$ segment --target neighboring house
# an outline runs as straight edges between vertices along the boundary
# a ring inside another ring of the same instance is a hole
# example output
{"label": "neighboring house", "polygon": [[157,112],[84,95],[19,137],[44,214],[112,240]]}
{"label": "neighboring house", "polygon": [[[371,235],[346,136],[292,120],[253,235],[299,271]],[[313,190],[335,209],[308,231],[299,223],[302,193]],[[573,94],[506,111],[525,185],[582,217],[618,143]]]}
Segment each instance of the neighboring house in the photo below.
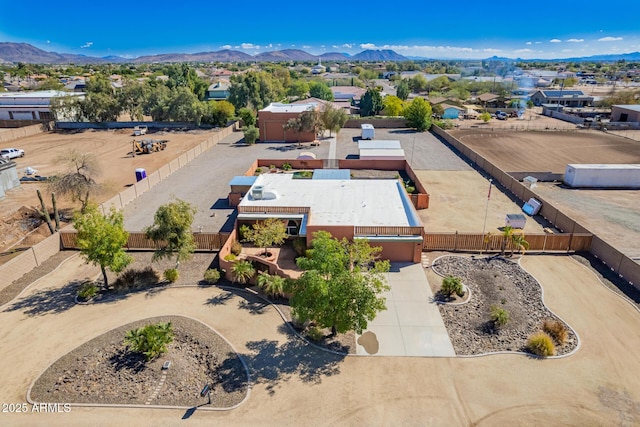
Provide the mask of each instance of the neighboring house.
{"label": "neighboring house", "polygon": [[334,102],[356,102],[360,100],[362,96],[366,93],[366,89],[354,86],[332,86],[331,90],[334,96]]}
{"label": "neighboring house", "polygon": [[329,106],[334,108],[338,108],[345,109],[345,112],[349,113],[349,109],[350,105],[349,103],[328,101],[313,97],[312,97],[302,100],[295,101],[290,104],[295,105],[314,103],[318,104],[318,111],[324,111]]}
{"label": "neighboring house", "polygon": [[612,109],[610,122],[625,122],[640,123],[640,104],[635,105],[613,105]]}
{"label": "neighboring house", "polygon": [[311,110],[319,110],[319,104],[315,102],[308,102],[300,104],[292,104],[272,103],[267,107],[258,112],[259,138],[261,141],[282,142],[310,142],[315,140],[316,136],[314,132],[299,133],[292,130],[285,130],[284,125],[291,119],[298,118],[303,112]]}
{"label": "neighboring house", "polygon": [[54,120],[50,107],[51,100],[56,97],[65,96],[84,96],[84,93],[70,93],[61,91],[49,90],[47,91],[19,92],[6,92],[0,93],[0,120],[28,120],[39,121]]}
{"label": "neighboring house", "polygon": [[318,63],[318,64],[311,68],[311,74],[316,75],[322,74],[326,72],[326,67],[321,64],[321,60],[319,58]]}
{"label": "neighboring house", "polygon": [[581,90],[539,90],[531,95],[531,99],[535,106],[539,106],[546,104],[559,104],[568,107],[586,107],[592,105],[594,100],[593,96],[585,95]]}
{"label": "neighboring house", "polygon": [[81,93],[86,91],[86,81],[84,80],[71,80],[64,86],[64,90],[74,92]]}
{"label": "neighboring house", "polygon": [[345,238],[349,240],[367,238],[372,246],[382,246],[381,258],[402,262],[419,262],[421,258],[423,235],[423,225],[403,185],[397,179],[351,179],[349,170],[340,169],[328,170],[315,170],[313,179],[298,179],[292,174],[262,174],[257,177],[238,206],[237,226],[271,218],[278,218],[287,222],[288,235],[306,238],[307,245],[311,244],[314,232],[322,230],[329,232],[338,239]]}
{"label": "neighboring house", "polygon": [[405,153],[401,146],[400,141],[396,140],[361,140],[358,142],[359,154],[359,160],[405,160]]}
{"label": "neighboring house", "polygon": [[228,100],[230,93],[229,89],[230,85],[228,82],[219,81],[219,82],[214,83],[208,87],[207,94],[207,100]]}
{"label": "neighboring house", "polygon": [[439,105],[441,105],[444,111],[443,115],[442,116],[443,119],[458,119],[460,115],[464,115],[466,111],[466,109],[457,106],[444,103],[443,103]]}

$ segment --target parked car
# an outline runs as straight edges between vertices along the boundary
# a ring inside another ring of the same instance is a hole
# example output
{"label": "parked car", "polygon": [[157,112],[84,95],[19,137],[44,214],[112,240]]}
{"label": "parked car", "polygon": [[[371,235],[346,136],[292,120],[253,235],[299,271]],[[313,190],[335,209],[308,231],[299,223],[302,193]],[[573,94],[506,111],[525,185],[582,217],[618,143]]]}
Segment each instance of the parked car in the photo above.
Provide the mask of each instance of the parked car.
{"label": "parked car", "polygon": [[19,157],[24,157],[25,153],[24,150],[20,149],[12,148],[8,148],[4,149],[0,149],[0,156],[7,159],[13,159]]}
{"label": "parked car", "polygon": [[496,114],[496,118],[499,120],[507,120],[508,116],[508,114],[502,111],[497,111]]}

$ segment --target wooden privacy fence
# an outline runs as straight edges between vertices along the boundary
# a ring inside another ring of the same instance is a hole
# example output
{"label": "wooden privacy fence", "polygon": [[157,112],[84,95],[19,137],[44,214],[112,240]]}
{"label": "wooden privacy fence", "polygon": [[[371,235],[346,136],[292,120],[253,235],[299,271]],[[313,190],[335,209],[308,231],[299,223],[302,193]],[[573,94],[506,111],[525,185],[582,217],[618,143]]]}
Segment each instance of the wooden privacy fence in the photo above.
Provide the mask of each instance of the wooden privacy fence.
{"label": "wooden privacy fence", "polygon": [[407,236],[422,235],[423,231],[422,227],[414,227],[392,226],[354,226],[354,235],[359,236],[363,235],[366,236]]}
{"label": "wooden privacy fence", "polygon": [[[489,241],[485,242],[485,236],[480,233],[456,233],[441,232],[439,233],[424,233],[423,250],[428,251],[434,250],[451,251],[473,251],[496,252],[502,251],[503,236],[498,234],[487,236]],[[525,239],[529,244],[528,251],[547,252],[589,251],[593,235],[585,233],[563,233],[555,234],[537,233],[537,234],[524,234]],[[507,251],[518,251],[518,247],[508,240],[506,247]]]}
{"label": "wooden privacy fence", "polygon": [[[230,233],[211,233],[204,232],[200,233],[193,233],[194,239],[196,246],[196,251],[216,251],[220,250],[227,240]],[[156,242],[146,238],[144,233],[140,232],[130,232],[126,248],[129,250],[154,250],[162,246],[162,242]],[[77,242],[77,232],[73,231],[69,232],[60,232],[60,239],[62,250],[78,249]]]}

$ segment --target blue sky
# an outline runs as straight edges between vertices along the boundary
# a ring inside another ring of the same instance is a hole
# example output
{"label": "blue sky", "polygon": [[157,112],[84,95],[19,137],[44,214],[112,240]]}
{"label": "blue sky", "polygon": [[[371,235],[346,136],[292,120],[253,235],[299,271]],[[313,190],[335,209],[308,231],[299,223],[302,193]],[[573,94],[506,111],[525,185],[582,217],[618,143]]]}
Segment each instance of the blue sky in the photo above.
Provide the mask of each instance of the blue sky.
{"label": "blue sky", "polygon": [[229,48],[252,54],[265,51],[294,48],[317,54],[334,51],[356,53],[366,49],[392,49],[403,55],[439,58],[486,58],[494,55],[515,58],[561,58],[640,51],[640,0],[549,2],[463,0],[444,2],[409,0],[399,3],[377,0],[358,2],[327,0],[320,2],[282,0],[278,2],[259,2],[252,0],[233,2],[215,2],[196,0],[186,2],[138,1],[84,2],[69,4],[38,0],[29,2],[29,8],[10,7],[8,0],[0,0],[0,41],[25,42],[45,50],[94,56],[118,55],[128,57],[164,53],[191,53]]}

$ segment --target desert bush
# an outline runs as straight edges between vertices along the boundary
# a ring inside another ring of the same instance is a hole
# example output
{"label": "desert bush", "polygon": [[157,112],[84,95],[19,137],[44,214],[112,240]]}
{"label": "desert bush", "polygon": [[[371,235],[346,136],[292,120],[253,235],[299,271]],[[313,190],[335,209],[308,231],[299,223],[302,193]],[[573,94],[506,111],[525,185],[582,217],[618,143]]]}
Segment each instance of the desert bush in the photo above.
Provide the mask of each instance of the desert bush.
{"label": "desert bush", "polygon": [[204,274],[204,280],[207,284],[211,284],[211,285],[215,284],[220,280],[221,276],[221,274],[219,270],[215,269],[207,269]]}
{"label": "desert bush", "polygon": [[169,268],[171,269],[166,269],[163,274],[165,279],[171,283],[175,283],[178,279],[179,275],[178,270],[174,268]]}
{"label": "desert bush", "polygon": [[562,345],[566,343],[568,336],[568,331],[564,323],[560,321],[556,320],[545,320],[542,328],[544,332],[551,336],[557,345]]}
{"label": "desert bush", "polygon": [[532,353],[539,356],[544,357],[551,356],[555,354],[555,347],[552,338],[547,333],[543,332],[538,332],[529,337],[527,345],[527,349]]}
{"label": "desert bush", "polygon": [[249,232],[250,234],[251,228],[246,224],[242,224],[239,228],[239,238],[240,242],[245,242]]}
{"label": "desert bush", "polygon": [[84,300],[90,299],[96,296],[99,290],[99,288],[96,284],[91,281],[86,281],[82,283],[82,284],[77,293],[78,297]]}
{"label": "desert bush", "polygon": [[243,248],[241,243],[237,241],[234,241],[231,245],[231,253],[237,256],[242,252],[242,248]]}
{"label": "desert bush", "polygon": [[288,163],[284,163],[281,168],[282,168],[282,170],[286,171],[290,171],[292,168],[291,164]]}
{"label": "desert bush", "polygon": [[441,290],[440,288],[441,293],[447,296],[451,296],[454,293],[461,297],[464,296],[464,291],[462,283],[460,278],[449,275],[445,277],[442,281]]}
{"label": "desert bush", "polygon": [[174,336],[172,327],[170,322],[152,325],[148,325],[144,327],[130,330],[126,333],[124,342],[131,351],[138,353],[142,353],[148,361],[153,359],[163,353],[167,352],[167,345],[173,341]]}
{"label": "desert bush", "polygon": [[237,257],[235,254],[231,253],[225,255],[224,260],[227,261],[235,261]]}
{"label": "desert bush", "polygon": [[262,168],[258,167],[258,169],[257,167],[254,173],[254,175],[258,175],[262,173],[263,172]]}
{"label": "desert bush", "polygon": [[321,341],[324,337],[324,333],[316,326],[311,326],[313,327],[308,328],[306,333],[309,338],[313,341],[317,342]]}
{"label": "desert bush", "polygon": [[496,306],[492,306],[491,309],[490,316],[495,325],[499,326],[503,326],[507,324],[509,320],[509,312],[501,307]]}
{"label": "desert bush", "polygon": [[123,290],[144,288],[156,285],[159,282],[160,278],[157,272],[152,267],[148,266],[141,270],[135,269],[127,269],[117,278],[113,285],[116,290]]}

